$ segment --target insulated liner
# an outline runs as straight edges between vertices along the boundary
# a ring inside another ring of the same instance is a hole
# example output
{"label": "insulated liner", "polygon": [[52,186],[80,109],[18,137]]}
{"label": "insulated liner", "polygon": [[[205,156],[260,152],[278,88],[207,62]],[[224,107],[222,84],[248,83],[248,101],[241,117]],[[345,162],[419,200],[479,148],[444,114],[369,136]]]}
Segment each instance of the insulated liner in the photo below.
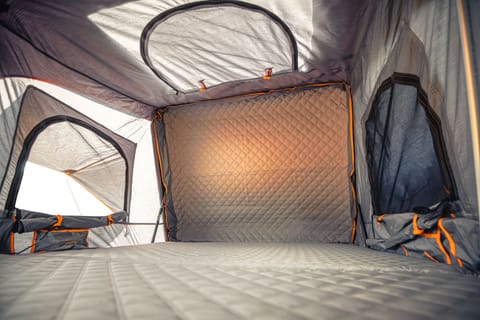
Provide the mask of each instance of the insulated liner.
{"label": "insulated liner", "polygon": [[286,91],[254,97],[212,102],[171,109],[164,114],[168,155],[171,171],[171,193],[178,223],[177,240],[185,241],[349,242],[351,227],[351,202],[348,172],[349,165],[348,114],[345,91],[335,85],[307,90]]}

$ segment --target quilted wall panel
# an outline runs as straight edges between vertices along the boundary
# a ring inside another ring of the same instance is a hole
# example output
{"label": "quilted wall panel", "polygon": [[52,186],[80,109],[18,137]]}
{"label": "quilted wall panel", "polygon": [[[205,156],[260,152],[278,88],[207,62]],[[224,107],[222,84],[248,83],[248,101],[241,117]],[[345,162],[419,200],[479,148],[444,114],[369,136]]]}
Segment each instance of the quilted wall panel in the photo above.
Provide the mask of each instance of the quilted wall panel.
{"label": "quilted wall panel", "polygon": [[348,242],[351,227],[348,170],[348,110],[345,92],[338,87],[330,86],[315,89],[276,93],[249,98],[182,107],[168,111],[164,117],[172,176],[171,192],[178,221],[177,239],[184,241],[236,241],[289,242]]}

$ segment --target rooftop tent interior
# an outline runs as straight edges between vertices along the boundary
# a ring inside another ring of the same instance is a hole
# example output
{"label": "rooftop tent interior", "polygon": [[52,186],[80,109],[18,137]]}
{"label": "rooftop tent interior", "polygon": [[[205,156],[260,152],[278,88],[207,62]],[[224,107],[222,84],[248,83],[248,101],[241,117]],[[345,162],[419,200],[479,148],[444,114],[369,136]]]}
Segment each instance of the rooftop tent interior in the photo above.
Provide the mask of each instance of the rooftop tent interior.
{"label": "rooftop tent interior", "polygon": [[[233,1],[121,0],[68,2],[0,1],[0,252],[0,291],[13,293],[0,298],[0,318],[101,316],[106,319],[165,316],[179,319],[276,317],[280,319],[360,316],[372,320],[388,312],[392,318],[478,318],[480,255],[479,217],[480,189],[480,151],[478,123],[480,28],[479,1],[326,1]],[[101,298],[110,302],[91,308],[86,305]]]}

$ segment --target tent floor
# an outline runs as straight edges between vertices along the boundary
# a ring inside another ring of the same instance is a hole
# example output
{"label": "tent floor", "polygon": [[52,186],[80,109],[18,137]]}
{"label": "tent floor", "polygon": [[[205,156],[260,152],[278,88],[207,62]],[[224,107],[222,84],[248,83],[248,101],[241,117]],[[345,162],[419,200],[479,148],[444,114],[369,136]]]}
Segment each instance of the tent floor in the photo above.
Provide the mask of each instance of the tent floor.
{"label": "tent floor", "polygon": [[289,244],[166,243],[132,247],[58,252],[25,256],[0,256],[0,319],[7,319],[254,319],[480,319],[480,279],[458,273],[448,266],[434,264],[429,261],[374,251],[349,245],[331,244]]}

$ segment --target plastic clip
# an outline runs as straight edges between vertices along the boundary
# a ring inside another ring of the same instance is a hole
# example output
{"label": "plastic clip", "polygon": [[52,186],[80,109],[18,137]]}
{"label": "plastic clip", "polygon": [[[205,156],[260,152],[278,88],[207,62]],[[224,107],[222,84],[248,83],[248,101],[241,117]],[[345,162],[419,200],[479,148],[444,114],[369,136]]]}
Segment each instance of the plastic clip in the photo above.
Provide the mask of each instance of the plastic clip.
{"label": "plastic clip", "polygon": [[207,87],[205,83],[205,80],[199,80],[198,83],[200,87],[200,92],[203,92],[207,90]]}
{"label": "plastic clip", "polygon": [[266,80],[270,80],[271,76],[272,76],[273,68],[271,67],[269,68],[265,68],[264,71],[263,79]]}

